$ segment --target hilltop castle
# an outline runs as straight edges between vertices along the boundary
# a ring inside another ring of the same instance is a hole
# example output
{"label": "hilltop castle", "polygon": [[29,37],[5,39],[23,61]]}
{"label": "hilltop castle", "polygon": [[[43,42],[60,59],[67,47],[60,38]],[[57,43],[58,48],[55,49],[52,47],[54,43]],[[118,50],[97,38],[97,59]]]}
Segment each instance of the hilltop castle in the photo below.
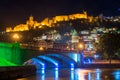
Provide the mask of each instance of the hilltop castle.
{"label": "hilltop castle", "polygon": [[49,18],[45,18],[44,20],[40,22],[34,21],[34,19],[32,15],[31,17],[30,15],[29,20],[26,21],[26,24],[22,24],[16,25],[13,29],[12,27],[8,27],[6,28],[6,32],[10,32],[21,31],[26,31],[32,29],[41,28],[45,25],[50,27],[54,26],[52,25],[54,24],[61,21],[66,21],[78,19],[88,19],[90,23],[91,21],[92,23],[93,19],[97,20],[98,18],[97,17],[89,16],[88,16],[86,11],[84,11],[81,15],[80,13],[69,15],[64,15],[56,16],[50,19]]}

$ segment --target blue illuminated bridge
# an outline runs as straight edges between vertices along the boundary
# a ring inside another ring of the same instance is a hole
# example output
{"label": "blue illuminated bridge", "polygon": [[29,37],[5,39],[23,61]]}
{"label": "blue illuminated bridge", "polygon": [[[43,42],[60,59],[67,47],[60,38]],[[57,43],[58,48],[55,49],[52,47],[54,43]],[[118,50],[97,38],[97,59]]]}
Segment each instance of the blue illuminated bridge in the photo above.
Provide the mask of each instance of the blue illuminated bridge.
{"label": "blue illuminated bridge", "polygon": [[28,65],[35,65],[37,68],[37,70],[42,69],[52,68],[56,69],[65,68],[69,68],[74,69],[74,68],[78,66],[76,65],[82,65],[83,63],[83,57],[82,53],[77,53],[71,52],[69,53],[52,53],[40,55],[36,57],[34,57],[30,59],[23,64]]}

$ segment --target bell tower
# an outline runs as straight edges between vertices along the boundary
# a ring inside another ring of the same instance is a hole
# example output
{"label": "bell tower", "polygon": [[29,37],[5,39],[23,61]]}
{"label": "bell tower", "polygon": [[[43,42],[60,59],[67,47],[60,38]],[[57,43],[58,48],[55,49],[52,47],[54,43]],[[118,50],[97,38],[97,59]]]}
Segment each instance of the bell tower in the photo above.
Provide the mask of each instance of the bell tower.
{"label": "bell tower", "polygon": [[34,20],[33,16],[31,15],[29,18],[29,20],[30,22]]}

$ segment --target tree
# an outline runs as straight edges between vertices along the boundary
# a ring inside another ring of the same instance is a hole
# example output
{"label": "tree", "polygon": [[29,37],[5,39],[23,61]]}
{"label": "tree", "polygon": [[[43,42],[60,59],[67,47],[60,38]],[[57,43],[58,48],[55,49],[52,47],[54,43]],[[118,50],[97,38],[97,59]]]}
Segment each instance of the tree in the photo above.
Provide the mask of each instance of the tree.
{"label": "tree", "polygon": [[[97,51],[103,52],[102,53],[102,55],[105,55],[106,54],[107,55],[110,62],[111,64],[111,60],[112,58],[115,54],[120,48],[120,34],[119,34],[116,32],[108,32],[110,33],[106,33],[100,36],[99,41],[100,42],[95,44]],[[106,56],[104,56],[104,57],[105,57]]]}

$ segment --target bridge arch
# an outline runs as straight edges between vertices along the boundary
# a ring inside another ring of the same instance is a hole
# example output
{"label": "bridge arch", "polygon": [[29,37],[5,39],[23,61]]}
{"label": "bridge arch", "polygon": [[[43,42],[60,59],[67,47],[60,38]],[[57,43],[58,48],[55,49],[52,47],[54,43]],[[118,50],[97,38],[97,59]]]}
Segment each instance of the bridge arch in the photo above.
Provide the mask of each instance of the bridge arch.
{"label": "bridge arch", "polygon": [[[79,64],[80,62],[81,65],[80,61],[79,62],[79,63],[75,61],[77,60],[72,58],[77,58],[75,57],[71,57],[71,54],[74,55],[76,55],[76,53],[66,53],[67,54],[63,53],[59,54],[60,53],[52,53],[48,54],[40,55],[31,59],[29,59],[33,62],[29,63],[26,61],[27,65],[30,64],[33,64],[34,65],[35,60],[37,64],[38,62],[39,65],[36,64],[36,65],[38,69],[42,68],[40,69],[49,68],[73,68],[77,66],[78,63]],[[80,58],[82,57],[78,57]],[[80,59],[79,60],[82,60]]]}

